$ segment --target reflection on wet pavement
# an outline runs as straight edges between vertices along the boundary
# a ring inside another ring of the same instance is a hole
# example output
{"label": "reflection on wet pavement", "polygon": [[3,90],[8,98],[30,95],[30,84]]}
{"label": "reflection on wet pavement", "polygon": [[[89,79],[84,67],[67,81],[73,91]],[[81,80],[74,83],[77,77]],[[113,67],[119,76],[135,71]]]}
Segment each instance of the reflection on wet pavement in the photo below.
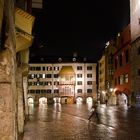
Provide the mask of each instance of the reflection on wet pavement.
{"label": "reflection on wet pavement", "polygon": [[114,106],[107,106],[101,105],[99,108],[100,119],[100,123],[97,123],[94,118],[90,123],[87,118],[88,118],[89,112],[91,105],[76,104],[68,105],[62,105],[57,103],[53,105],[47,105],[43,104],[38,107],[35,107],[32,105],[29,106],[29,110],[30,114],[29,116],[29,120],[25,126],[25,131],[24,135],[23,140],[139,140],[140,138],[139,130],[140,122],[140,110],[138,109],[130,109],[126,107],[122,108]]}

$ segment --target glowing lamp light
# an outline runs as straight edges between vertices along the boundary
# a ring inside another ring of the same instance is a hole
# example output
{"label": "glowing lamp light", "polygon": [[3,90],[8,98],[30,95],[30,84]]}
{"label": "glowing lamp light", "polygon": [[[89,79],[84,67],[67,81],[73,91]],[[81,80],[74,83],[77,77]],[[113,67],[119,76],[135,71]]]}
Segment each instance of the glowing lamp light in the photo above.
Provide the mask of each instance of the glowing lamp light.
{"label": "glowing lamp light", "polygon": [[113,88],[110,88],[110,92],[113,92]]}

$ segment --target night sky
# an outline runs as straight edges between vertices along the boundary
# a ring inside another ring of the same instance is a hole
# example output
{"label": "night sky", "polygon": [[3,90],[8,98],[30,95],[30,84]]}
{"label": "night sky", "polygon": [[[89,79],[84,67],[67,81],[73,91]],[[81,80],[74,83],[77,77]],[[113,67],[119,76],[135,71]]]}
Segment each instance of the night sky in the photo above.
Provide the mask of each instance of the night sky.
{"label": "night sky", "polygon": [[36,17],[33,32],[35,36],[34,42],[31,48],[31,53],[30,55],[32,59],[42,57],[46,58],[49,57],[73,57],[73,54],[76,53],[78,57],[85,57],[89,60],[97,61],[100,57],[102,53],[105,46],[105,43],[109,40],[120,31],[129,23],[130,11],[129,0],[108,0],[104,1],[98,0],[87,0],[83,1],[79,0],[44,0],[43,10],[39,11],[33,10],[33,13]]}

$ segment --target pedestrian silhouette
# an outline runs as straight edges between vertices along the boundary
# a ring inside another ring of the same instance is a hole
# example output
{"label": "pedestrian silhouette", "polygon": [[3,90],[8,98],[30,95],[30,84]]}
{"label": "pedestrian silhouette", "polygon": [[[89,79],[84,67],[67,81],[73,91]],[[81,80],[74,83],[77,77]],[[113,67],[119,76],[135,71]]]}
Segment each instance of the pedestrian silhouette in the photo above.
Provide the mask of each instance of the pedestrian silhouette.
{"label": "pedestrian silhouette", "polygon": [[107,107],[108,100],[106,98],[105,103]]}
{"label": "pedestrian silhouette", "polygon": [[99,122],[99,118],[98,109],[97,111],[98,104],[96,103],[95,102],[93,106],[92,106],[90,111],[91,113],[88,119],[90,121],[93,116],[95,116],[98,122]]}

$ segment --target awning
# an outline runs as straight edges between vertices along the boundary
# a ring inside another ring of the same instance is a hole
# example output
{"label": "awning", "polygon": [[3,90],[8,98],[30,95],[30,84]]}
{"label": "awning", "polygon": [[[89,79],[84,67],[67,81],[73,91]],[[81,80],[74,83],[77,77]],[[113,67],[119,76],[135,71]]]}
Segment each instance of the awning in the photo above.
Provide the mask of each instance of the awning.
{"label": "awning", "polygon": [[29,35],[25,33],[17,32],[16,35],[16,52],[18,52],[24,50],[28,48],[32,45],[33,40],[33,36]]}
{"label": "awning", "polygon": [[15,26],[21,30],[31,35],[32,34],[32,30],[35,19],[35,17],[23,10],[19,8],[16,8],[15,11]]}

